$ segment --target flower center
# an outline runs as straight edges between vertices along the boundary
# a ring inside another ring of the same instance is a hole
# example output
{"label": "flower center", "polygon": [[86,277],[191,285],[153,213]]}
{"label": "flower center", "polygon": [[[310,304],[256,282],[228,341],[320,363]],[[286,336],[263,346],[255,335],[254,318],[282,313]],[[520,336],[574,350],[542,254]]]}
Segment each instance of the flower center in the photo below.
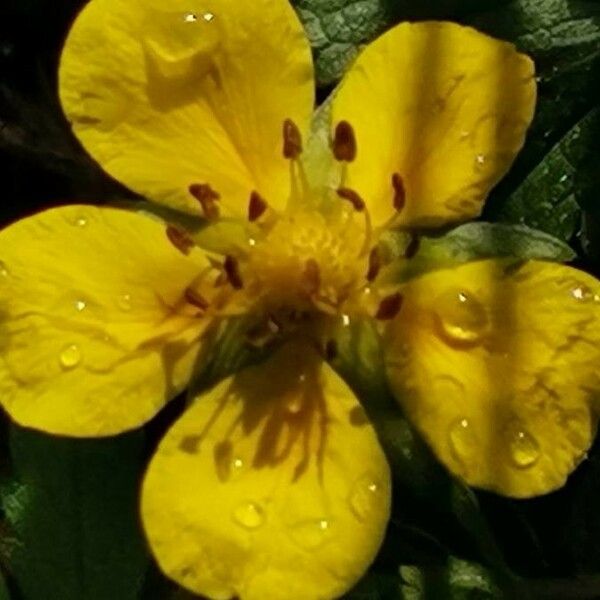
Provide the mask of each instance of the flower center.
{"label": "flower center", "polygon": [[[200,311],[199,316],[248,314],[255,315],[257,337],[264,338],[296,331],[300,324],[304,335],[319,336],[332,320],[346,324],[350,315],[369,315],[382,320],[392,319],[401,308],[400,294],[385,294],[376,281],[386,258],[377,239],[379,232],[373,231],[367,205],[354,190],[345,186],[346,165],[356,158],[356,142],[351,124],[344,122],[338,123],[331,144],[333,155],[340,166],[340,185],[334,190],[323,189],[317,192],[309,187],[303,163],[299,160],[302,150],[302,136],[292,120],[283,122],[283,155],[290,161],[292,177],[292,195],[285,210],[277,214],[257,191],[250,192],[248,209],[249,246],[234,249],[221,260],[216,260],[185,293],[185,302]],[[206,183],[191,184],[188,191],[197,199],[205,219],[216,221],[220,218],[219,194]],[[183,253],[189,253],[194,243],[186,232],[170,226],[166,231],[171,242]],[[403,186],[400,176],[394,173],[392,180],[394,206],[398,213],[404,205]]]}

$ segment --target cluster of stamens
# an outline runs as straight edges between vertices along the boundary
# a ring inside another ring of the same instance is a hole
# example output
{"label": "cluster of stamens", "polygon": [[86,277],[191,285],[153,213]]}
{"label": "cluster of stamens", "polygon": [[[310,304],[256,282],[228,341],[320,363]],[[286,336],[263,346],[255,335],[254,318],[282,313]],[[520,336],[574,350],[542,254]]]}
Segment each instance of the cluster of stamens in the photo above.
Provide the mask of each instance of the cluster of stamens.
{"label": "cluster of stamens", "polygon": [[[374,285],[387,263],[387,257],[378,241],[380,232],[397,224],[398,217],[407,202],[403,179],[398,173],[393,173],[391,179],[393,215],[385,225],[374,231],[367,203],[358,192],[348,185],[348,165],[357,158],[356,133],[347,121],[340,121],[335,128],[331,143],[332,154],[340,167],[339,183],[334,194],[349,208],[341,209],[346,219],[331,225],[323,215],[307,216],[298,201],[281,215],[272,209],[266,199],[256,190],[250,192],[247,211],[249,249],[236,248],[222,257],[210,259],[210,265],[184,293],[183,302],[197,311],[197,316],[225,316],[253,313],[257,315],[256,324],[248,332],[248,339],[259,346],[293,328],[293,324],[335,316],[348,320],[347,312],[365,312],[366,303],[356,300],[368,296],[377,303],[371,306],[369,314],[379,320],[392,320],[401,309],[402,299],[400,293],[372,293]],[[289,161],[292,177],[292,194],[310,194],[302,159],[303,145],[301,132],[292,120],[286,118],[282,127],[283,139],[282,154]],[[208,222],[220,219],[220,194],[207,183],[195,183],[189,186],[189,193],[198,203],[201,214]],[[169,240],[183,254],[189,254],[195,245],[191,236],[182,228],[170,224],[165,231]],[[412,257],[418,249],[418,238],[414,235],[405,252],[406,259]],[[350,214],[361,214],[365,224],[358,229]],[[328,341],[323,348],[326,355],[336,354],[333,342]],[[330,228],[339,235],[339,241],[331,242]]]}

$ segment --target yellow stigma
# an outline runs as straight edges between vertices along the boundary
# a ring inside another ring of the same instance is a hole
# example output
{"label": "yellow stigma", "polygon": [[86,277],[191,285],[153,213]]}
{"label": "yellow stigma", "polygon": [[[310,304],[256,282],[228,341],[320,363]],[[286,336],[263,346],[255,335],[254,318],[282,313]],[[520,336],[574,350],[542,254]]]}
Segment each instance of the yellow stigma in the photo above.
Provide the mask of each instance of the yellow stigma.
{"label": "yellow stigma", "polygon": [[249,278],[247,293],[256,298],[266,311],[275,312],[279,310],[318,311],[333,314],[341,312],[343,304],[352,293],[363,284],[369,257],[361,256],[364,240],[364,229],[349,215],[330,222],[321,214],[314,212],[295,212],[278,219],[264,238],[253,248],[244,266],[244,272]]}

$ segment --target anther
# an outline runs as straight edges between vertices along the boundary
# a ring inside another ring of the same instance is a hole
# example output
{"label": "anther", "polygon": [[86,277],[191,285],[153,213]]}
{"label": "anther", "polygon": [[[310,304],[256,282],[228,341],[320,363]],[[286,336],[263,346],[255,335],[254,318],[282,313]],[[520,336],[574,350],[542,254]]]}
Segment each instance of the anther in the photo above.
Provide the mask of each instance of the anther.
{"label": "anther", "polygon": [[420,238],[415,235],[412,235],[411,238],[404,251],[404,256],[406,259],[410,259],[414,257],[417,253],[420,247]]}
{"label": "anther", "polygon": [[369,282],[374,281],[377,277],[379,273],[382,266],[382,258],[380,250],[378,246],[374,246],[369,255],[368,271],[366,277]]}
{"label": "anther", "polygon": [[319,265],[315,259],[308,259],[305,264],[303,276],[306,291],[308,295],[316,294],[319,290],[321,283],[321,277]]}
{"label": "anther", "polygon": [[174,247],[184,255],[188,255],[195,244],[193,240],[185,230],[173,225],[167,225],[166,232],[167,237]]}
{"label": "anther", "polygon": [[381,301],[375,316],[376,319],[381,320],[391,320],[398,314],[401,308],[403,299],[401,293],[396,293],[386,297]]}
{"label": "anther", "polygon": [[337,191],[338,196],[343,199],[349,201],[357,212],[362,212],[365,208],[365,202],[356,191],[346,187],[339,187]]}
{"label": "anther", "polygon": [[301,154],[303,149],[301,132],[296,124],[289,118],[283,122],[283,156],[287,159],[297,159]]}
{"label": "anther", "polygon": [[333,139],[332,148],[335,159],[339,161],[351,162],[355,160],[357,152],[357,146],[356,139],[353,127],[346,121],[340,121],[336,126]]}
{"label": "anther", "polygon": [[397,173],[393,173],[392,178],[392,185],[394,193],[393,201],[393,205],[396,211],[398,212],[402,211],[405,205],[406,199],[406,195],[403,178]]}
{"label": "anther", "polygon": [[217,202],[220,198],[220,194],[211,188],[209,184],[191,184],[188,189],[190,194],[197,199],[200,204],[204,217],[209,220],[215,220],[219,218],[220,214],[220,210]]}
{"label": "anther", "polygon": [[203,296],[193,289],[188,287],[185,291],[184,295],[186,302],[202,310],[202,311],[206,311],[209,307],[209,303]]}
{"label": "anther", "polygon": [[252,190],[250,197],[248,208],[248,221],[253,222],[257,220],[264,214],[268,207],[267,203],[258,192]]}
{"label": "anther", "polygon": [[225,259],[224,265],[224,269],[227,276],[229,282],[233,288],[238,290],[243,288],[243,281],[240,274],[239,269],[239,264],[236,258],[228,254]]}

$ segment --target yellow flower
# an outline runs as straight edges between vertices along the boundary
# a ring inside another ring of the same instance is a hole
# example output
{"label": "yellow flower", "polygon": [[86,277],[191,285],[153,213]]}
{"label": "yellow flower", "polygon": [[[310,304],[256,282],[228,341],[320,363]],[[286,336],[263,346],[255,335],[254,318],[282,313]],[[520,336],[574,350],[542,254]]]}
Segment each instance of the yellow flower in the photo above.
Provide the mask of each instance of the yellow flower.
{"label": "yellow flower", "polygon": [[271,357],[202,392],[164,437],[144,479],[141,514],[151,548],[165,573],[188,588],[214,599],[321,599],[341,596],[364,572],[380,547],[390,510],[390,474],[385,457],[354,393],[323,359],[336,352],[331,340],[354,317],[374,317],[380,329],[389,383],[399,403],[447,469],[470,484],[520,498],[557,489],[592,442],[597,410],[600,287],[593,277],[556,263],[483,261],[434,271],[399,285],[393,277],[404,259],[385,250],[385,232],[391,229],[413,231],[476,217],[488,192],[506,172],[522,144],[535,107],[534,65],[510,45],[453,23],[400,24],[369,46],[354,63],[331,101],[312,120],[314,89],[310,48],[294,12],[285,0],[91,0],[76,20],[66,43],[59,72],[62,105],[81,143],[109,174],[149,199],[210,225],[189,231],[144,213],[82,205],[52,209],[18,222],[0,233],[1,402],[13,419],[23,425],[70,436],[105,436],[142,425],[188,385],[215,326],[231,315],[247,317],[247,342],[257,348],[281,342]]}

